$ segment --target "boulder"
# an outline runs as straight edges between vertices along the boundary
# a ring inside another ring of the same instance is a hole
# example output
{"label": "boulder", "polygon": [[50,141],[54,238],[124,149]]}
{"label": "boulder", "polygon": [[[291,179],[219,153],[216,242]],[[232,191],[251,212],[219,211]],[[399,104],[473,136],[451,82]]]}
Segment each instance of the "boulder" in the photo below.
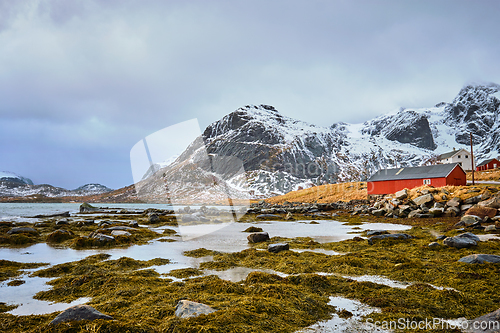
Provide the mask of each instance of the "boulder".
{"label": "boulder", "polygon": [[282,251],[289,250],[289,244],[285,243],[279,243],[275,244],[270,244],[268,247],[268,251],[273,253],[277,253]]}
{"label": "boulder", "polygon": [[476,205],[467,210],[465,214],[466,215],[473,215],[478,216],[483,219],[487,216],[491,218],[495,217],[497,213],[497,208],[483,207]]}
{"label": "boulder", "polygon": [[478,205],[479,206],[483,207],[487,207],[491,208],[500,209],[500,197],[496,196],[487,200],[479,202]]}
{"label": "boulder", "polygon": [[175,315],[180,318],[185,318],[196,317],[202,314],[206,315],[215,312],[216,310],[209,306],[204,304],[190,301],[186,300],[182,300],[178,302],[178,303],[175,309]]}
{"label": "boulder", "polygon": [[85,213],[98,211],[100,209],[97,207],[95,207],[87,203],[82,203],[80,206],[80,213]]}
{"label": "boulder", "polygon": [[87,305],[77,305],[69,308],[64,311],[55,317],[49,324],[55,325],[63,322],[76,321],[86,320],[91,321],[99,319],[109,320],[113,320],[113,317],[104,314],[92,307]]}
{"label": "boulder", "polygon": [[126,231],[122,230],[113,230],[111,233],[111,235],[115,237],[118,236],[123,236],[128,237],[132,236],[132,234]]}
{"label": "boulder", "polygon": [[451,206],[452,207],[448,207],[445,211],[445,213],[447,216],[451,216],[453,217],[458,216],[461,212],[459,208]]}
{"label": "boulder", "polygon": [[477,195],[479,196],[475,196],[464,200],[464,204],[476,204],[480,202],[482,197],[481,195]]}
{"label": "boulder", "polygon": [[368,239],[368,243],[371,245],[373,245],[373,241],[375,240],[390,239],[409,239],[413,238],[412,236],[407,234],[402,233],[400,234],[392,234],[376,235],[369,238]]}
{"label": "boulder", "polygon": [[419,209],[411,211],[408,215],[408,218],[412,218],[416,216],[417,214],[421,214],[422,212],[422,210]]}
{"label": "boulder", "polygon": [[131,227],[134,228],[138,228],[139,226],[138,222],[136,221],[131,221],[127,224]]}
{"label": "boulder", "polygon": [[372,211],[372,214],[375,216],[379,216],[377,217],[383,216],[387,213],[386,209],[382,209],[384,208],[380,209],[379,209]]}
{"label": "boulder", "polygon": [[480,217],[473,215],[466,215],[462,217],[459,223],[462,223],[462,225],[468,226],[472,225],[477,222],[482,222],[482,220]]}
{"label": "boulder", "polygon": [[38,231],[36,229],[29,227],[14,227],[8,231],[7,234],[11,235],[14,234],[21,234],[25,233],[27,234],[38,235]]}
{"label": "boulder", "polygon": [[495,311],[474,319],[467,322],[467,328],[462,332],[469,333],[491,333],[498,332],[498,328],[500,327],[500,309]]}
{"label": "boulder", "polygon": [[247,236],[247,238],[250,243],[254,243],[263,242],[269,240],[269,234],[266,232],[259,232],[255,233],[252,233]]}
{"label": "boulder", "polygon": [[418,197],[414,199],[413,200],[414,203],[419,206],[423,204],[426,204],[433,201],[434,199],[433,195],[429,193]]}
{"label": "boulder", "polygon": [[461,204],[462,200],[458,197],[454,197],[445,204],[449,207],[459,207]]}
{"label": "boulder", "polygon": [[472,264],[496,263],[500,263],[500,256],[498,255],[482,254],[473,254],[466,256],[458,260],[460,262]]}
{"label": "boulder", "polygon": [[460,208],[461,212],[465,212],[466,211],[470,208],[474,206],[473,204],[464,204],[466,205],[461,205]]}
{"label": "boulder", "polygon": [[457,248],[458,249],[465,248],[469,248],[473,246],[476,246],[479,241],[479,238],[475,235],[471,233],[466,233],[453,237],[448,237],[444,239],[443,243],[448,246]]}
{"label": "boulder", "polygon": [[395,198],[398,200],[402,200],[408,197],[408,193],[407,189],[404,189],[395,193]]}
{"label": "boulder", "polygon": [[67,230],[59,229],[47,235],[47,239],[46,237],[47,242],[57,242],[55,243],[61,242],[68,239],[73,238],[74,236],[73,232]]}
{"label": "boulder", "polygon": [[484,230],[486,232],[492,232],[497,230],[496,225],[492,224],[487,226],[486,226]]}

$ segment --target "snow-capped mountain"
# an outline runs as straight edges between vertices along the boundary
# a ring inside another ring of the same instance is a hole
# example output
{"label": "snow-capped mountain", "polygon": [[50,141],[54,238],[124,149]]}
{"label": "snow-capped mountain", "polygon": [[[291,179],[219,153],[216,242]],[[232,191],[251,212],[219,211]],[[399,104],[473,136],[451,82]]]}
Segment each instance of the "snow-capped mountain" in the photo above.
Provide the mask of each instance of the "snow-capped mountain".
{"label": "snow-capped mountain", "polygon": [[0,181],[7,181],[16,183],[29,185],[33,185],[33,182],[28,178],[23,177],[11,172],[5,171],[0,171]]}
{"label": "snow-capped mountain", "polygon": [[51,198],[73,196],[86,196],[100,194],[112,191],[112,189],[100,184],[86,184],[74,190],[70,190],[46,184],[34,185],[30,179],[19,176],[11,172],[0,172],[0,197],[24,197],[28,196],[39,195]]}
{"label": "snow-capped mountain", "polygon": [[[168,175],[193,167],[194,161],[200,160],[201,152],[206,152],[211,159],[222,156],[230,156],[242,161],[246,173],[233,176],[227,172],[222,171],[229,187],[242,196],[259,197],[285,193],[298,188],[339,181],[364,180],[380,168],[421,165],[434,163],[439,154],[461,147],[468,148],[470,131],[473,135],[476,160],[497,156],[500,149],[499,95],[500,85],[492,84],[473,84],[465,86],[451,103],[440,103],[433,107],[417,109],[402,109],[395,113],[381,116],[361,124],[336,123],[329,127],[321,127],[287,117],[268,105],[248,105],[237,110],[208,126],[203,133],[202,140],[197,140],[173,163],[161,172]],[[248,179],[248,188],[239,187],[244,183],[244,178]],[[148,187],[151,191],[155,186],[151,183]],[[206,176],[211,172],[206,170]]]}

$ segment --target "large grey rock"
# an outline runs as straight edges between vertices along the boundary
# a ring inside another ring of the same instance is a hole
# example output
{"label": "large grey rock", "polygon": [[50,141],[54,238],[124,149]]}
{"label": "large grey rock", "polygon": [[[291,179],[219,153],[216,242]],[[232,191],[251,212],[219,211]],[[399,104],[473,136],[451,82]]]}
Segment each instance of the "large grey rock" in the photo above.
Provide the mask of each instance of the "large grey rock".
{"label": "large grey rock", "polygon": [[469,226],[477,222],[482,222],[482,220],[480,217],[473,215],[466,215],[462,217],[460,221],[461,222],[466,226]]}
{"label": "large grey rock", "polygon": [[445,211],[445,214],[453,217],[458,216],[461,212],[459,208],[451,206],[452,207],[448,207]]}
{"label": "large grey rock", "polygon": [[36,229],[29,227],[14,227],[8,231],[7,234],[11,235],[14,234],[21,234],[25,233],[29,234],[38,235],[38,231]]}
{"label": "large grey rock", "polygon": [[64,311],[55,317],[49,324],[55,325],[63,322],[76,321],[87,320],[91,321],[99,319],[113,320],[113,317],[104,314],[92,307],[87,305],[77,305],[69,308]]}
{"label": "large grey rock", "polygon": [[475,204],[480,202],[482,197],[481,195],[477,195],[479,196],[475,196],[464,200],[464,204]]}
{"label": "large grey rock", "polygon": [[500,197],[495,196],[487,200],[479,202],[478,205],[478,206],[487,207],[491,208],[500,209]]}
{"label": "large grey rock", "polygon": [[407,189],[402,189],[404,190],[401,190],[395,193],[395,198],[398,200],[402,200],[408,197],[408,193]]}
{"label": "large grey rock", "polygon": [[467,328],[462,332],[469,333],[492,333],[500,331],[500,309],[495,311],[474,319],[467,322]]}
{"label": "large grey rock", "polygon": [[482,254],[471,254],[460,259],[457,261],[472,264],[495,263],[500,263],[500,256],[498,255]]}
{"label": "large grey rock", "polygon": [[477,236],[471,233],[466,233],[453,237],[448,237],[444,239],[443,243],[448,246],[457,248],[458,249],[465,248],[469,248],[475,246],[477,246],[477,244],[480,240]]}
{"label": "large grey rock", "polygon": [[175,309],[175,315],[180,318],[185,318],[196,317],[202,314],[206,315],[214,312],[218,311],[209,306],[204,304],[190,301],[186,300],[182,300],[178,302],[178,303]]}
{"label": "large grey rock", "polygon": [[268,247],[268,251],[273,253],[277,253],[282,251],[289,250],[289,244],[285,243],[279,243],[275,244],[270,244]]}
{"label": "large grey rock", "polygon": [[252,233],[247,236],[247,238],[250,243],[254,243],[263,242],[269,240],[269,234],[266,232],[259,232],[255,233]]}
{"label": "large grey rock", "polygon": [[402,233],[398,234],[392,234],[376,235],[369,238],[368,241],[369,244],[372,245],[374,240],[391,239],[409,239],[414,238],[410,235]]}
{"label": "large grey rock", "polygon": [[447,206],[452,207],[459,207],[461,204],[462,200],[458,197],[455,197],[453,198],[446,203]]}
{"label": "large grey rock", "polygon": [[426,204],[433,201],[434,199],[433,195],[429,193],[418,197],[414,199],[413,200],[414,203],[419,206],[423,204]]}

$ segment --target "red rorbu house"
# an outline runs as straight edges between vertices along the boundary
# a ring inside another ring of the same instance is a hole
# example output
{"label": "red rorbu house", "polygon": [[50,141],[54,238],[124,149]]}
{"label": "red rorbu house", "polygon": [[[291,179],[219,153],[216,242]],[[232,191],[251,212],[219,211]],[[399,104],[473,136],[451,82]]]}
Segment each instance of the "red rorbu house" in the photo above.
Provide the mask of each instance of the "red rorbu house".
{"label": "red rorbu house", "polygon": [[489,159],[482,162],[476,166],[476,171],[481,171],[493,169],[500,167],[500,163],[497,159],[493,158],[494,159]]}
{"label": "red rorbu house", "polygon": [[379,170],[368,179],[367,184],[368,195],[374,195],[394,193],[405,188],[410,189],[424,185],[429,185],[435,187],[440,187],[448,185],[466,185],[466,173],[458,163],[442,164],[418,167],[409,167],[393,169],[387,169]]}

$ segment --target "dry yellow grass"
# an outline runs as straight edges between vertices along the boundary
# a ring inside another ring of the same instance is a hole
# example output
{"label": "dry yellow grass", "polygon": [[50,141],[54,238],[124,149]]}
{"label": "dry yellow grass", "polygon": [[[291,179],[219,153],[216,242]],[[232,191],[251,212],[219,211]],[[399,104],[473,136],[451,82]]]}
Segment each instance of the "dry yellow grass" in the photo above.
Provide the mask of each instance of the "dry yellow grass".
{"label": "dry yellow grass", "polygon": [[280,204],[286,201],[291,202],[311,203],[315,202],[320,203],[328,203],[340,201],[348,201],[356,199],[367,199],[367,193],[366,182],[352,182],[350,183],[330,184],[318,186],[301,190],[290,192],[284,195],[273,197],[266,200],[266,202],[274,204]]}
{"label": "dry yellow grass", "polygon": [[[474,176],[475,180],[490,181],[500,181],[500,170],[498,169],[493,169],[495,170],[477,171],[474,174]],[[472,172],[468,172],[467,175],[467,180],[472,180]]]}

